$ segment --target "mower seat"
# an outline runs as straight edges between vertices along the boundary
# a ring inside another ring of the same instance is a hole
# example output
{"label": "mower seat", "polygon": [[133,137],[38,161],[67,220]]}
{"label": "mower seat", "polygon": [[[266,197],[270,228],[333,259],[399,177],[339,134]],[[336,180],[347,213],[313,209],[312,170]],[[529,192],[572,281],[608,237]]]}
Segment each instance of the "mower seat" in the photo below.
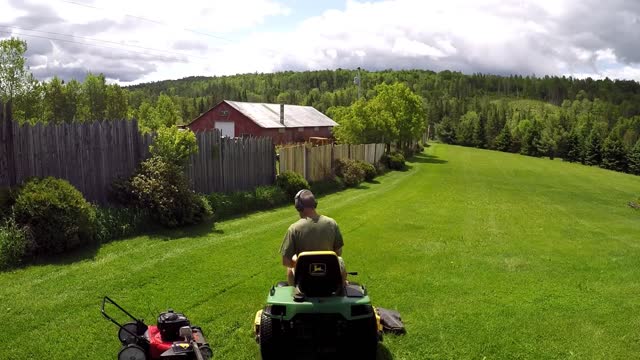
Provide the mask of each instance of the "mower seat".
{"label": "mower seat", "polygon": [[298,290],[306,296],[311,297],[324,297],[331,296],[337,293],[341,293],[343,289],[343,281],[339,262],[337,254],[332,251],[312,251],[310,252],[303,252],[299,254],[296,264],[294,282]]}

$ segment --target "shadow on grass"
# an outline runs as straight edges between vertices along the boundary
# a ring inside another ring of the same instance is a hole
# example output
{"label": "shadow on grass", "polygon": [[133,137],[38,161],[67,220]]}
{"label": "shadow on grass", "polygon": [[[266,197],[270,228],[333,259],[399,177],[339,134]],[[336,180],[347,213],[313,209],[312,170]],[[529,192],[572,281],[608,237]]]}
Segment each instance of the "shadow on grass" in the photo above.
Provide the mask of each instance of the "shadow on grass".
{"label": "shadow on grass", "polygon": [[152,239],[156,239],[166,241],[190,237],[195,238],[205,236],[209,234],[224,234],[225,231],[215,228],[215,223],[213,220],[209,220],[200,224],[191,226],[173,229],[157,228],[151,231],[146,234]]}
{"label": "shadow on grass", "polygon": [[379,342],[376,356],[376,360],[392,360],[393,356],[391,352],[381,343],[380,344]]}
{"label": "shadow on grass", "polygon": [[67,252],[63,254],[42,256],[25,262],[19,266],[15,267],[14,269],[24,268],[30,266],[59,265],[68,265],[85,260],[93,260],[97,254],[101,244],[93,244],[93,245]]}
{"label": "shadow on grass", "polygon": [[155,225],[145,231],[141,231],[137,234],[96,244],[92,244],[78,249],[69,251],[62,254],[40,256],[36,258],[26,259],[20,264],[0,271],[6,271],[19,269],[34,266],[59,265],[69,265],[78,262],[94,259],[102,246],[114,242],[126,241],[132,238],[140,236],[148,236],[148,238],[166,241],[188,237],[201,237],[210,234],[224,234],[224,230],[216,229],[213,221],[208,221],[202,224],[176,229],[168,229]]}
{"label": "shadow on grass", "polygon": [[430,155],[424,153],[420,153],[408,160],[408,162],[415,163],[419,163],[440,164],[444,164],[448,163],[448,161],[440,159],[436,156]]}

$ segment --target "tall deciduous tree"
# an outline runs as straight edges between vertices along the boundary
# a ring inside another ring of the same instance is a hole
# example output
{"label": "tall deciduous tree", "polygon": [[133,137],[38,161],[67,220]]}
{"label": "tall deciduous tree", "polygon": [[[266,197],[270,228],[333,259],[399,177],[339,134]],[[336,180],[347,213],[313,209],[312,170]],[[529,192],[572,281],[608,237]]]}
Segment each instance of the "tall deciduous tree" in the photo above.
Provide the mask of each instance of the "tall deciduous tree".
{"label": "tall deciduous tree", "polygon": [[43,86],[44,90],[45,121],[52,123],[57,124],[64,122],[66,114],[65,109],[67,106],[67,98],[65,94],[65,88],[61,81],[58,77],[54,77],[51,81]]}
{"label": "tall deciduous tree", "polygon": [[161,94],[157,101],[156,110],[158,118],[162,126],[169,127],[177,124],[181,122],[182,120],[179,108],[168,95]]}
{"label": "tall deciduous tree", "polygon": [[106,91],[106,104],[105,115],[106,119],[111,120],[124,119],[128,117],[128,98],[126,90],[124,90],[116,84],[112,84],[107,86]]}
{"label": "tall deciduous tree", "polygon": [[139,130],[143,133],[147,133],[158,130],[162,125],[159,119],[156,109],[149,103],[145,101],[139,106],[137,113],[137,117],[139,126]]}
{"label": "tall deciduous tree", "polygon": [[426,128],[426,117],[422,99],[417,95],[404,83],[396,83],[391,85],[381,84],[374,87],[377,94],[368,104],[369,114],[380,118],[382,123],[386,125],[390,140],[396,141],[403,146],[408,144],[414,140],[420,139]]}
{"label": "tall deciduous tree", "polygon": [[82,85],[82,100],[84,120],[88,121],[105,120],[106,104],[106,81],[103,74],[96,75],[88,74],[85,79]]}
{"label": "tall deciduous tree", "polygon": [[14,116],[16,120],[21,123],[27,122],[31,124],[45,121],[44,116],[44,108],[43,106],[44,92],[42,84],[30,73],[27,78],[27,81],[24,86],[25,91],[17,95],[15,99]]}
{"label": "tall deciduous tree", "polygon": [[404,84],[397,83],[392,85],[383,84],[376,87],[376,96],[369,101],[363,100],[357,101],[349,107],[339,107],[330,109],[329,113],[340,125],[333,130],[335,135],[339,141],[352,143],[381,142],[389,143],[396,142],[403,146],[408,144],[413,140],[420,139],[426,128],[424,110],[421,98],[415,94]]}
{"label": "tall deciduous tree", "polygon": [[27,49],[27,42],[16,38],[9,38],[11,39],[0,40],[0,100],[7,101],[11,101],[17,96],[22,94],[27,90],[29,79],[29,73],[26,67],[26,60],[24,56]]}

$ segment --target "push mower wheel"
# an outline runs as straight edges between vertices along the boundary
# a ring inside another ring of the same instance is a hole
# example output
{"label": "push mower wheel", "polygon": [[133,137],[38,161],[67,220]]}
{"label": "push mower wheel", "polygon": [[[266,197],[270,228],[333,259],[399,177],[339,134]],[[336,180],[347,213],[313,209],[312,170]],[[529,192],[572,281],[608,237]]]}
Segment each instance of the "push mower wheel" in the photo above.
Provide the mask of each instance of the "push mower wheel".
{"label": "push mower wheel", "polygon": [[130,343],[129,339],[133,337],[130,333],[125,330],[129,330],[132,333],[138,335],[137,323],[135,322],[130,322],[125,324],[119,329],[118,333],[118,337],[120,341],[124,344]]}
{"label": "push mower wheel", "polygon": [[260,348],[262,360],[270,360],[278,358],[278,350],[280,350],[280,338],[278,335],[279,330],[276,326],[274,328],[273,319],[264,313],[261,316],[259,332],[260,340]]}
{"label": "push mower wheel", "polygon": [[199,347],[199,349],[202,355],[205,360],[209,360],[213,358],[213,352],[211,348],[207,345],[203,345]]}
{"label": "push mower wheel", "polygon": [[145,352],[143,348],[134,344],[130,344],[123,347],[120,351],[118,355],[118,360],[147,360]]}

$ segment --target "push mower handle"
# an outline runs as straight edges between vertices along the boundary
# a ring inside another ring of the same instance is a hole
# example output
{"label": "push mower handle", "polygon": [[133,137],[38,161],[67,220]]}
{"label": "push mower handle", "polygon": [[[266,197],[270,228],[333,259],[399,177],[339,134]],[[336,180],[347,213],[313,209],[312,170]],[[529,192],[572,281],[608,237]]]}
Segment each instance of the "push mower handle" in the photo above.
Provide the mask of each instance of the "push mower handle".
{"label": "push mower handle", "polygon": [[102,315],[108,319],[114,321],[112,317],[108,315],[105,311],[105,304],[108,303],[113,305],[116,307],[128,316],[133,320],[137,322],[142,322],[131,314],[107,296],[106,295],[103,299],[101,310]]}

